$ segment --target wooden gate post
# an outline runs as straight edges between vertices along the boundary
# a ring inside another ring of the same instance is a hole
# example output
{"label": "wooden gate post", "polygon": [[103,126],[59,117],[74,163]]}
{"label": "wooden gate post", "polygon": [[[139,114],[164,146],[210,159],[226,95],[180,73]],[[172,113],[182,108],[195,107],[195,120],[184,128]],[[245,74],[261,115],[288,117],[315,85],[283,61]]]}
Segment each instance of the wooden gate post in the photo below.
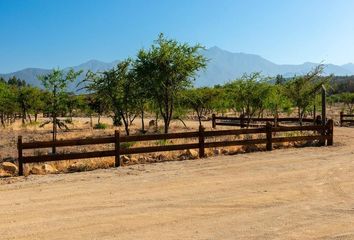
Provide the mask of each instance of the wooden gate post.
{"label": "wooden gate post", "polygon": [[340,115],[340,127],[344,126],[343,125],[343,116],[344,114],[341,110]]}
{"label": "wooden gate post", "polygon": [[270,122],[266,122],[266,140],[267,138],[266,146],[266,150],[268,151],[272,151],[272,124]]}
{"label": "wooden gate post", "polygon": [[329,121],[328,119],[327,126],[327,134],[329,137],[327,140],[327,146],[332,146],[333,144],[333,121],[331,118]]}
{"label": "wooden gate post", "polygon": [[22,149],[23,151],[22,144],[22,136],[18,136],[18,146],[17,144],[18,150],[18,162],[19,176],[23,176],[23,156]]}
{"label": "wooden gate post", "polygon": [[216,118],[215,120],[216,116],[215,114],[212,114],[212,128],[215,129],[216,127]]}
{"label": "wooden gate post", "polygon": [[205,157],[205,137],[204,133],[205,129],[201,124],[199,127],[199,158],[201,158]]}
{"label": "wooden gate post", "polygon": [[115,130],[115,167],[120,167],[121,163],[120,165],[120,134],[119,130]]}

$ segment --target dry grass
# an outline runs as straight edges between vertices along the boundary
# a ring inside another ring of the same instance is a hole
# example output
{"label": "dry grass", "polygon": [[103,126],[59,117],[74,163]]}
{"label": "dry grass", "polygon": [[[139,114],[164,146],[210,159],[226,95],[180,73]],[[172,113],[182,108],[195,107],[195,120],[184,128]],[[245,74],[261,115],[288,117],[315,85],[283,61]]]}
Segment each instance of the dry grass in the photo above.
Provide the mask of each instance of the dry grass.
{"label": "dry grass", "polygon": [[[0,140],[0,159],[14,161],[17,156],[17,151],[16,147],[17,141],[17,136],[23,135],[23,142],[42,141],[47,141],[51,139],[51,126],[47,125],[41,129],[38,124],[29,124],[23,125],[18,121],[8,128],[0,130],[2,137]],[[105,136],[113,136],[115,129],[119,129],[124,136],[124,128],[113,128],[111,118],[101,118],[101,122],[111,126],[110,128],[101,130],[95,130],[90,127],[90,119],[86,118],[74,118],[73,122],[70,126],[70,131],[64,131],[60,130],[58,134],[58,140],[67,139],[74,139],[95,138]],[[78,160],[52,162],[48,163],[56,169],[56,172],[63,173],[77,171],[85,171],[109,168],[114,166],[114,157],[108,157],[106,158],[98,158]],[[168,152],[160,152],[149,154],[143,154],[128,156],[132,161],[122,161],[122,165],[131,165],[143,163],[151,163],[167,161],[185,160],[184,151],[172,151]],[[248,152],[261,151],[265,150],[265,145],[252,145],[248,146],[241,146],[206,149],[206,156],[210,157],[219,154],[225,154],[230,155]],[[57,148],[59,153],[79,152],[83,152],[114,149],[112,144],[96,145]],[[166,141],[150,141],[129,143],[129,147],[134,147],[153,146],[169,144],[182,144],[186,143],[197,142],[197,139],[174,139]],[[193,120],[186,120],[188,129],[185,128],[182,123],[178,121],[172,122],[170,130],[172,132],[196,131],[199,126],[197,121]],[[245,139],[265,138],[265,134],[257,134],[253,135],[214,137],[206,139],[206,141],[225,141]],[[38,156],[50,153],[50,149],[25,150],[24,155],[33,155]],[[300,143],[284,143],[274,144],[274,148],[282,148],[287,147],[308,145],[310,144],[302,142]],[[136,119],[132,126],[130,126],[132,134],[139,134],[141,119]],[[25,164],[25,174],[29,174],[34,166],[40,166],[44,164]],[[301,132],[293,132],[289,133],[278,133],[276,137],[285,136],[298,136]],[[330,116],[339,116],[339,108],[333,108],[328,111]],[[211,121],[203,123],[207,130],[211,130]],[[229,127],[218,126],[218,129],[231,129]],[[145,119],[145,126],[148,126],[150,119]],[[152,127],[147,130],[152,133],[156,130]],[[9,176],[7,174],[0,172],[0,176]],[[44,122],[46,119],[39,118],[39,122]],[[95,125],[98,119],[92,119]],[[162,131],[162,124],[160,121],[160,130]]]}

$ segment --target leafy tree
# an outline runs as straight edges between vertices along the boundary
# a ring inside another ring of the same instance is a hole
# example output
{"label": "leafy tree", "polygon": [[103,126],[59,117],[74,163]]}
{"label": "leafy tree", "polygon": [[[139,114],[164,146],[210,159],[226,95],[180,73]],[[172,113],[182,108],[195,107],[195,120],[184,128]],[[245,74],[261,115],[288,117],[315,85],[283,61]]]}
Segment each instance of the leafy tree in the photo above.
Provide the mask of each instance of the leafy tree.
{"label": "leafy tree", "polygon": [[350,93],[346,92],[348,93],[342,93],[338,95],[340,101],[344,103],[347,107],[350,115],[351,114],[354,112],[354,93]]}
{"label": "leafy tree", "polygon": [[290,114],[291,112],[291,106],[292,108],[291,102],[284,93],[286,90],[283,85],[278,84],[274,84],[276,85],[269,86],[269,90],[267,98],[265,99],[265,103],[266,109],[270,111],[275,118],[276,120],[278,117],[280,112],[286,112]]}
{"label": "leafy tree", "polygon": [[14,115],[18,108],[18,105],[16,99],[16,94],[13,88],[12,88],[5,83],[4,82],[0,82],[0,121],[2,126],[4,127],[6,126],[6,122]]}
{"label": "leafy tree", "polygon": [[201,123],[202,117],[208,114],[212,111],[213,105],[213,101],[216,97],[217,96],[217,92],[213,89],[204,87],[205,88],[195,88],[189,89],[183,92],[182,93],[182,100],[184,104],[184,106],[194,110],[197,115],[200,127],[203,124]]}
{"label": "leafy tree", "polygon": [[256,114],[260,115],[262,113],[266,106],[265,104],[270,90],[269,84],[267,82],[268,79],[264,79],[259,73],[253,73],[251,74],[245,74],[239,79],[233,81],[225,85],[227,97],[228,97],[228,103],[231,109],[235,111],[239,112],[246,117],[248,125],[251,118],[255,116]]}
{"label": "leafy tree", "polygon": [[136,107],[134,96],[134,91],[135,89],[133,76],[130,71],[131,63],[131,59],[126,60],[122,61],[117,65],[117,67],[110,70],[99,73],[88,72],[85,80],[83,81],[87,83],[85,88],[94,93],[101,99],[107,99],[110,108],[113,113],[113,117],[112,115],[114,125],[117,126],[121,125],[121,121],[123,121],[125,129],[127,135],[129,135],[129,126],[130,120],[135,113]]}
{"label": "leafy tree", "polygon": [[38,88],[29,86],[20,86],[18,89],[17,100],[21,109],[22,121],[23,125],[28,117],[30,121],[32,123],[31,114],[35,114],[35,121],[37,121],[37,116],[40,111],[44,109],[43,95],[42,91]]}
{"label": "leafy tree", "polygon": [[206,60],[200,52],[201,47],[200,45],[190,46],[187,44],[181,44],[174,40],[166,39],[163,34],[160,34],[158,38],[149,50],[140,50],[137,57],[135,68],[139,75],[144,75],[147,83],[148,89],[146,89],[151,95],[152,100],[155,102],[164,121],[164,132],[168,133],[169,126],[172,119],[177,96],[180,91],[191,86],[193,77],[195,76],[196,72],[206,66]]}
{"label": "leafy tree", "polygon": [[[69,83],[74,81],[80,75],[82,71],[75,72],[72,68],[66,74],[63,70],[57,69],[53,69],[52,72],[45,75],[38,76],[38,78],[42,83],[48,93],[48,100],[49,102],[48,109],[51,115],[52,119],[51,121],[53,125],[53,141],[56,141],[57,129],[57,125],[59,128],[66,127],[66,125],[57,119],[58,114],[65,106],[65,99],[67,95],[67,88]],[[52,148],[54,154],[56,150],[55,147]]]}
{"label": "leafy tree", "polygon": [[321,77],[321,73],[323,72],[323,65],[319,65],[311,71],[305,75],[295,77],[286,83],[286,90],[285,92],[288,98],[292,101],[293,105],[297,108],[298,116],[300,120],[300,124],[302,124],[302,120],[306,112],[309,111],[313,103],[314,98],[316,94],[321,88],[321,86],[329,81],[331,77]]}

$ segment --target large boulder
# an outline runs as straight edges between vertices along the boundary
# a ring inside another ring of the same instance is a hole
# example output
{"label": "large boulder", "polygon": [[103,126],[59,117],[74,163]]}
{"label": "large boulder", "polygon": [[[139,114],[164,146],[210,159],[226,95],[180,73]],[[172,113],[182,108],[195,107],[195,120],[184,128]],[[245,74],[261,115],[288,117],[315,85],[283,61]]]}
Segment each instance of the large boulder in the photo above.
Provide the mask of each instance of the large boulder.
{"label": "large boulder", "polygon": [[8,162],[4,162],[2,163],[1,164],[1,168],[8,173],[12,174],[13,175],[17,173],[18,172],[18,168],[17,165],[13,164],[15,163]]}

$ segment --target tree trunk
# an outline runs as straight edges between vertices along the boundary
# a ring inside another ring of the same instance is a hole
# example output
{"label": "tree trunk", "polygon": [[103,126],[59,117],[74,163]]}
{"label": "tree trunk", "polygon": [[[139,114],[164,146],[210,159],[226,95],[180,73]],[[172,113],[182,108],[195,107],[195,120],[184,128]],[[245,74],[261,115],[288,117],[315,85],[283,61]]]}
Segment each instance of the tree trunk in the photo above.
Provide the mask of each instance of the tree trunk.
{"label": "tree trunk", "polygon": [[141,113],[141,123],[142,125],[141,130],[143,134],[145,132],[144,117],[144,110],[142,110]]}

